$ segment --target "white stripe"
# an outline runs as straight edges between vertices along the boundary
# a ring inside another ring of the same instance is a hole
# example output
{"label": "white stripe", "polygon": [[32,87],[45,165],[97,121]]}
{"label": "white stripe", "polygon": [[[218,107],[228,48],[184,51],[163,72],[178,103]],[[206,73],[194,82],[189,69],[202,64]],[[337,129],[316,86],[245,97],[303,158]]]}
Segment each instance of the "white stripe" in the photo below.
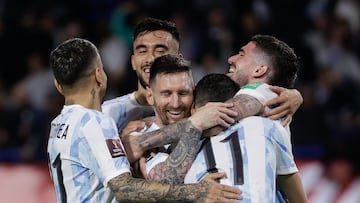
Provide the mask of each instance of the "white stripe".
{"label": "white stripe", "polygon": [[247,147],[248,165],[248,170],[249,178],[246,180],[249,180],[250,192],[253,202],[264,202],[264,199],[254,199],[256,198],[260,198],[264,196],[265,192],[265,181],[266,175],[265,168],[266,170],[265,163],[265,140],[263,135],[264,133],[263,131],[264,127],[262,122],[252,122],[255,117],[251,117],[243,120],[244,131],[246,146],[257,146],[255,147]]}

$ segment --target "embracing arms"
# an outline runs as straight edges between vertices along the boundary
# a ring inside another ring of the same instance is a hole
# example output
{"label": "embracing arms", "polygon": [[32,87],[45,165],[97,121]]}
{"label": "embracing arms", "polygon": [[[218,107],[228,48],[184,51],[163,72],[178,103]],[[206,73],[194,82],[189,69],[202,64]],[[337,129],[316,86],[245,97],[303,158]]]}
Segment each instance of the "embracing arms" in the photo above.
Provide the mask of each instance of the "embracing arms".
{"label": "embracing arms", "polygon": [[242,198],[240,191],[232,187],[218,184],[214,179],[222,178],[225,174],[216,173],[197,184],[178,185],[172,184],[165,184],[149,181],[142,179],[133,178],[129,173],[124,173],[110,180],[108,184],[114,194],[116,199],[121,202],[157,202],[160,200],[170,201],[181,200],[195,200],[199,202],[236,202]]}

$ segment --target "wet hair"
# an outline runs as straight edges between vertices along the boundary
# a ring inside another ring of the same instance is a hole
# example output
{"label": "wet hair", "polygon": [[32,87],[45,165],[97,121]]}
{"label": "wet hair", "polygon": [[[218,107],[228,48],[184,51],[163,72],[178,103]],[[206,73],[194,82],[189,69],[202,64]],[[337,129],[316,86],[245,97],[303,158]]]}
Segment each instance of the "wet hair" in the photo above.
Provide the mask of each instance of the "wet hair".
{"label": "wet hair", "polygon": [[256,46],[256,50],[264,53],[267,61],[272,71],[268,83],[274,85],[281,86],[287,88],[291,88],[294,86],[297,76],[298,72],[301,67],[301,61],[299,57],[295,54],[294,50],[290,47],[284,42],[272,36],[266,35],[256,35],[251,38],[250,42],[251,41],[255,42]]}
{"label": "wet hair", "polygon": [[239,85],[227,76],[228,75],[216,73],[212,73],[207,75],[206,75],[196,84],[194,94],[194,102],[196,106],[196,107],[200,107],[204,105],[208,102],[224,102],[229,99],[233,97],[239,90],[240,89]]}
{"label": "wet hair", "polygon": [[140,35],[142,35],[146,33],[160,30],[164,31],[169,32],[178,43],[180,42],[180,36],[179,32],[176,27],[175,23],[168,21],[164,20],[148,17],[140,21],[135,27],[133,34],[133,40],[134,40]]}
{"label": "wet hair", "polygon": [[160,56],[156,58],[151,66],[150,71],[149,85],[151,86],[151,85],[154,81],[157,75],[162,74],[176,73],[183,72],[188,72],[191,74],[190,62],[178,56],[168,54],[166,55]]}
{"label": "wet hair", "polygon": [[79,79],[88,74],[97,55],[97,48],[89,41],[84,39],[78,38],[73,38],[64,42],[54,49],[50,54],[50,65],[53,71],[54,76],[58,83],[62,85],[71,86],[75,84]]}

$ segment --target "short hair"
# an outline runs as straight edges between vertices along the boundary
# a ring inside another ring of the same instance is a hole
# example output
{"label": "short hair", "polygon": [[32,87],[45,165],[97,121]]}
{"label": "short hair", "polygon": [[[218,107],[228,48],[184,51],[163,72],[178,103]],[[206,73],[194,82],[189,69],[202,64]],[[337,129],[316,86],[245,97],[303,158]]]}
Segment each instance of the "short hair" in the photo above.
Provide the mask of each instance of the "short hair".
{"label": "short hair", "polygon": [[198,82],[195,87],[194,94],[194,102],[196,107],[200,107],[204,105],[208,102],[224,102],[229,99],[233,97],[240,89],[239,85],[225,74],[215,73],[210,74],[206,75],[201,79]]}
{"label": "short hair", "polygon": [[169,54],[165,54],[167,55],[160,56],[156,58],[155,59],[151,66],[150,71],[149,83],[150,87],[151,85],[154,81],[157,75],[162,74],[176,73],[183,72],[189,72],[192,78],[192,75],[190,66],[190,62],[178,56],[173,55]]}
{"label": "short hair", "polygon": [[91,68],[95,58],[97,54],[97,49],[94,44],[87,40],[79,38],[73,38],[63,42],[50,53],[50,65],[53,71],[54,76],[58,83],[67,86],[71,86],[77,82],[81,78],[86,75]]}
{"label": "short hair", "polygon": [[156,31],[160,30],[168,32],[172,35],[174,39],[176,39],[179,44],[180,40],[180,35],[178,30],[174,22],[164,20],[148,17],[140,21],[135,27],[133,34],[133,40],[134,40],[140,35],[142,35],[149,32]]}
{"label": "short hair", "polygon": [[301,62],[299,57],[295,54],[294,50],[290,47],[284,42],[272,36],[266,35],[256,35],[251,38],[250,42],[251,41],[255,42],[256,46],[256,50],[263,52],[266,56],[266,60],[268,60],[271,70],[273,71],[270,76],[268,83],[274,85],[281,86],[287,88],[291,88],[294,86],[296,78],[297,78],[297,74],[301,66]]}

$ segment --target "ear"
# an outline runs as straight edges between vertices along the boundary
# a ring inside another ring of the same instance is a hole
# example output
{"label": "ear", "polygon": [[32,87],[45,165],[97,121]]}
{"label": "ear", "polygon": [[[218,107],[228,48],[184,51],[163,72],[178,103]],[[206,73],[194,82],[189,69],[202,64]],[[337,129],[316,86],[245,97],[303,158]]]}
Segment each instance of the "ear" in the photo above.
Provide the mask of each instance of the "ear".
{"label": "ear", "polygon": [[133,70],[136,71],[135,64],[134,66],[135,62],[135,58],[133,54],[131,56],[131,65]]}
{"label": "ear", "polygon": [[191,115],[193,115],[196,111],[196,107],[194,101],[191,106]]}
{"label": "ear", "polygon": [[97,83],[100,87],[107,84],[105,83],[107,82],[103,72],[102,68],[96,67],[95,72],[95,79]]}
{"label": "ear", "polygon": [[54,84],[57,90],[62,94],[63,94],[63,90],[62,86],[58,83],[56,79],[54,79]]}
{"label": "ear", "polygon": [[269,68],[267,65],[266,65],[261,64],[257,65],[253,72],[254,79],[255,78],[259,78],[264,77],[267,72]]}
{"label": "ear", "polygon": [[148,104],[152,106],[153,104],[154,106],[154,102],[153,93],[150,87],[146,87],[146,97]]}

